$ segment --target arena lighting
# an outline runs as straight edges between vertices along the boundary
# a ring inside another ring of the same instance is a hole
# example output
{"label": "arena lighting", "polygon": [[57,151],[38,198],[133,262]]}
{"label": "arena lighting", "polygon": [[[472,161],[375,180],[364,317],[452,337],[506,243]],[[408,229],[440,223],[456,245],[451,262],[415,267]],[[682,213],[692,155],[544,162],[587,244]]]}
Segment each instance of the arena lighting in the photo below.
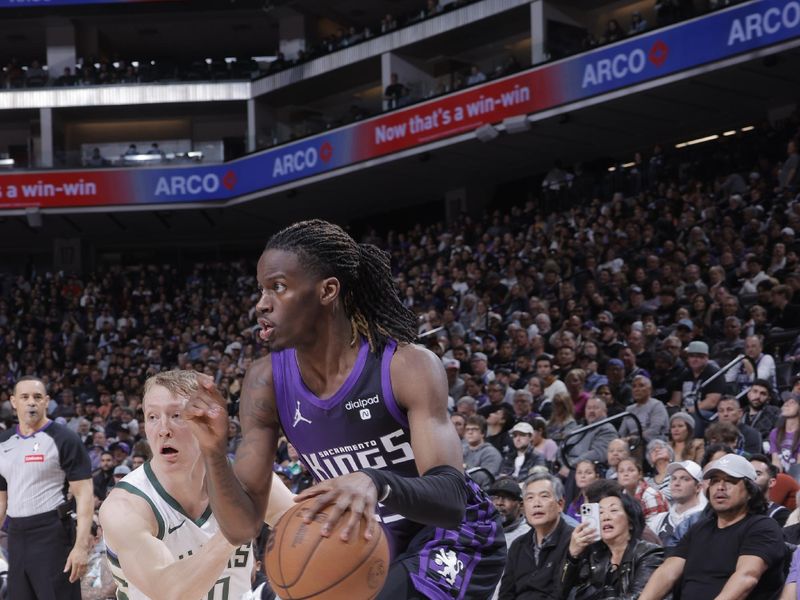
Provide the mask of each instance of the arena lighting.
{"label": "arena lighting", "polygon": [[224,59],[226,63],[230,64],[236,62],[236,58],[234,57],[225,57]]}
{"label": "arena lighting", "polygon": [[636,163],[634,162],[629,162],[621,165],[623,169],[624,168],[630,168],[634,166],[635,166]]}
{"label": "arena lighting", "polygon": [[685,142],[689,146],[694,145],[711,141],[718,139],[720,136],[716,134],[705,136],[706,137],[699,138]]}
{"label": "arena lighting", "polygon": [[207,58],[206,57],[205,62],[207,65],[211,65],[213,61],[212,58]]}
{"label": "arena lighting", "polygon": [[12,158],[0,158],[0,167],[13,167],[15,164],[15,160]]}
{"label": "arena lighting", "polygon": [[493,126],[489,124],[485,124],[475,130],[475,135],[478,140],[482,142],[487,142],[491,141],[495,139],[499,136],[499,131]]}
{"label": "arena lighting", "polygon": [[753,130],[756,128],[753,126],[746,126],[740,129],[743,132],[748,132]]}
{"label": "arena lighting", "polygon": [[131,64],[132,67],[137,68],[139,67],[139,61],[132,61]]}
{"label": "arena lighting", "polygon": [[608,172],[614,172],[616,171],[616,167],[614,166],[612,166],[608,168]]}
{"label": "arena lighting", "polygon": [[737,133],[736,130],[730,130],[728,131],[724,131],[722,135],[726,137],[729,136],[735,135]]}
{"label": "arena lighting", "polygon": [[531,124],[526,115],[517,115],[519,116],[509,117],[503,120],[503,125],[507,133],[511,134],[522,133],[530,130]]}
{"label": "arena lighting", "polygon": [[42,227],[42,215],[38,207],[27,207],[25,210],[25,215],[27,220],[27,224],[32,228],[38,228]]}

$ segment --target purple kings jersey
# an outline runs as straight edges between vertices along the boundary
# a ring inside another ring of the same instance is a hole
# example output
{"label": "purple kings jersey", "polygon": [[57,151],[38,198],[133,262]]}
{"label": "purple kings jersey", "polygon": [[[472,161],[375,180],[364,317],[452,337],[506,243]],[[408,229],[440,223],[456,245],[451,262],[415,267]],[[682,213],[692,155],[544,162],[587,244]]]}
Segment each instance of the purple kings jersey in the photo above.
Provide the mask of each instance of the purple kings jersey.
{"label": "purple kings jersey", "polygon": [[[390,363],[396,349],[396,342],[389,340],[381,357],[370,352],[368,344],[363,339],[355,365],[341,388],[330,398],[323,400],[312,393],[302,380],[294,349],[271,353],[273,379],[280,422],[289,442],[295,447],[305,465],[317,480],[325,480],[365,468],[388,469],[397,474],[410,477],[418,476],[410,441],[407,417],[395,400],[390,381]],[[379,506],[379,513],[392,538],[393,553],[404,548],[407,542],[423,527]]]}

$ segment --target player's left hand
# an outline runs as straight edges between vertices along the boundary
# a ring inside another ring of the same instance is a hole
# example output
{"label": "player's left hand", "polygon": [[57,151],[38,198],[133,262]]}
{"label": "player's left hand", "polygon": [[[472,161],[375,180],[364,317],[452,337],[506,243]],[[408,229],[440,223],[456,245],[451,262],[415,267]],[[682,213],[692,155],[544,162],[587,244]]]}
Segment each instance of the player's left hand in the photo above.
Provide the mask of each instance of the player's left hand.
{"label": "player's left hand", "polygon": [[77,581],[86,573],[88,565],[88,551],[84,548],[80,547],[77,543],[72,549],[68,557],[63,570],[64,573],[69,573],[69,580],[71,584]]}
{"label": "player's left hand", "polygon": [[355,472],[318,483],[294,497],[295,502],[301,502],[307,499],[316,498],[315,502],[311,503],[309,510],[303,515],[306,523],[311,523],[316,515],[329,505],[328,518],[322,529],[322,535],[328,538],[346,511],[351,511],[345,517],[347,521],[340,534],[342,540],[347,541],[354,530],[356,531],[363,515],[369,524],[365,532],[365,539],[371,539],[378,524],[376,520],[377,491],[372,479],[363,473]]}

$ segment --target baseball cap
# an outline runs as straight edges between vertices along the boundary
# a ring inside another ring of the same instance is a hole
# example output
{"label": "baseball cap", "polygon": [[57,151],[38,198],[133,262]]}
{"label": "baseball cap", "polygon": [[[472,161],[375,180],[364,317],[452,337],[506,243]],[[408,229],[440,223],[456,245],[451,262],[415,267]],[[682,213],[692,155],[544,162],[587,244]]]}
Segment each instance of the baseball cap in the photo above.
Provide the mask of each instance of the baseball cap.
{"label": "baseball cap", "polygon": [[497,479],[486,492],[491,495],[504,494],[508,495],[518,500],[522,500],[522,494],[520,486],[515,480],[507,477]]}
{"label": "baseball cap", "polygon": [[637,286],[634,285],[629,288],[629,293],[642,294],[643,292],[641,287]]}
{"label": "baseball cap", "polygon": [[792,238],[795,234],[795,230],[790,227],[786,227],[781,230],[781,234],[783,235],[792,236]]}
{"label": "baseball cap", "polygon": [[671,476],[675,471],[684,470],[694,479],[699,482],[703,480],[703,475],[702,468],[695,462],[691,460],[686,460],[684,461],[674,462],[669,464],[667,468],[667,473]]}
{"label": "baseball cap", "polygon": [[608,361],[608,366],[613,366],[620,367],[624,368],[624,364],[622,360],[617,358],[613,358]]}
{"label": "baseball cap", "polygon": [[514,425],[510,431],[511,434],[518,432],[529,435],[533,435],[534,431],[532,425],[526,422],[520,422]]}
{"label": "baseball cap", "polygon": [[677,327],[685,327],[691,331],[694,329],[694,325],[692,321],[689,319],[682,319],[678,321]]}
{"label": "baseball cap", "polygon": [[489,360],[486,354],[481,352],[474,352],[471,357],[471,361],[481,360],[485,361]]}
{"label": "baseball cap", "polygon": [[695,340],[688,344],[686,348],[687,354],[700,354],[709,355],[709,349],[708,345],[704,342]]}
{"label": "baseball cap", "polygon": [[704,479],[709,479],[714,472],[720,471],[732,477],[741,479],[746,478],[754,482],[757,476],[755,469],[749,461],[741,456],[733,454],[727,454],[707,465],[704,471]]}
{"label": "baseball cap", "polygon": [[459,369],[460,367],[460,363],[458,360],[450,358],[443,358],[442,360],[444,368],[447,369],[452,368]]}
{"label": "baseball cap", "polygon": [[131,470],[128,466],[124,465],[120,465],[114,468],[113,475],[123,475],[123,476],[128,474],[132,471]]}

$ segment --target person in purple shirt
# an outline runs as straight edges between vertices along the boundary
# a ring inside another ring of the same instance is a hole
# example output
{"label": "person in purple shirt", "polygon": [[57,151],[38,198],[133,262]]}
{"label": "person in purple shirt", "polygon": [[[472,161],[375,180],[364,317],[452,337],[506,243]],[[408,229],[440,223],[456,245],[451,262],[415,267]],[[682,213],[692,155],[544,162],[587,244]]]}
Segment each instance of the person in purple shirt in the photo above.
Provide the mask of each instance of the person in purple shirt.
{"label": "person in purple shirt", "polygon": [[485,599],[491,595],[504,569],[506,550],[500,517],[486,494],[463,473],[461,445],[447,413],[447,381],[441,361],[431,352],[413,344],[417,333],[415,316],[400,300],[393,283],[388,256],[374,245],[356,243],[343,229],[326,221],[314,220],[294,224],[272,236],[257,265],[257,279],[261,295],[256,307],[260,338],[270,353],[250,366],[243,384],[240,408],[243,437],[232,468],[226,459],[227,405],[208,377],[183,412],[198,439],[207,466],[212,509],[226,538],[234,544],[256,536],[269,494],[271,468],[281,427],[318,483],[296,497],[297,501],[316,498],[307,515],[308,522],[326,506],[332,505],[323,535],[328,535],[348,509],[340,536],[347,540],[363,515],[372,523],[377,512],[389,538],[393,556],[386,584],[377,599]]}

